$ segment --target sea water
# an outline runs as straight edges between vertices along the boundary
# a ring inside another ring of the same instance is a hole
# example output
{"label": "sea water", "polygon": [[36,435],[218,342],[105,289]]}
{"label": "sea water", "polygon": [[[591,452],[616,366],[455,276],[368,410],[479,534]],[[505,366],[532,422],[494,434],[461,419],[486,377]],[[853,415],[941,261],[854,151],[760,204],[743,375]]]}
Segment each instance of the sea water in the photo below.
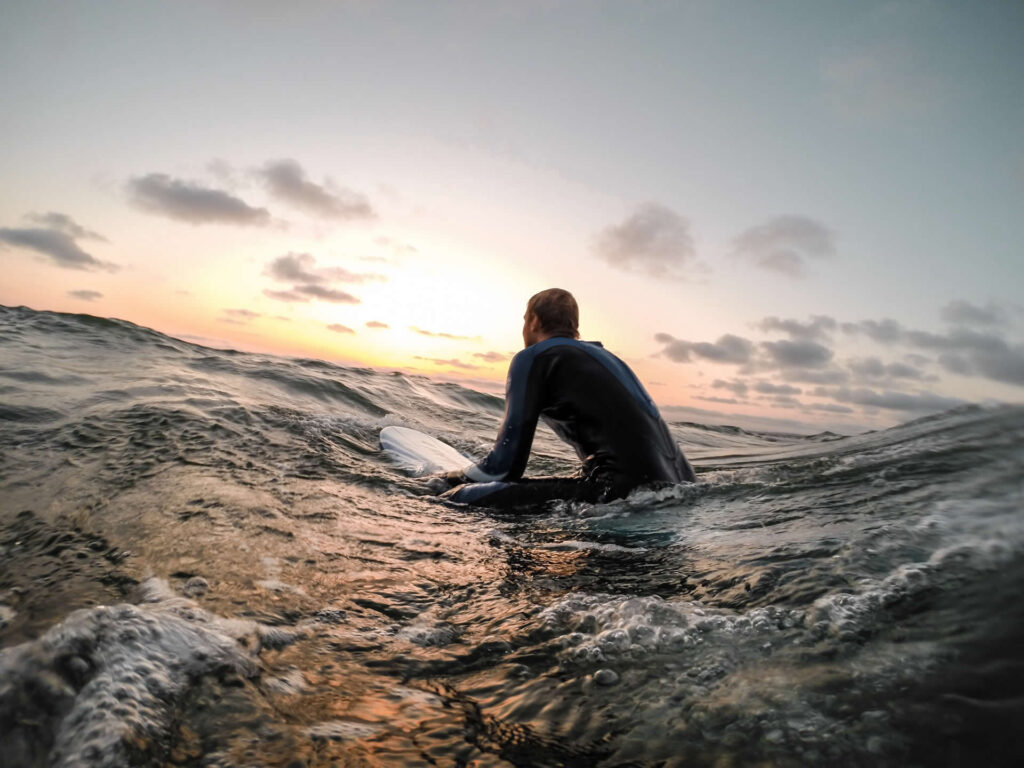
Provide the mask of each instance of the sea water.
{"label": "sea water", "polygon": [[[1024,408],[970,407],[855,437],[770,434],[688,423],[670,425],[698,472],[700,484],[646,492],[606,505],[553,503],[519,515],[441,504],[378,452],[377,434],[388,423],[414,427],[447,441],[468,456],[484,456],[501,420],[503,400],[450,383],[300,359],[209,349],[120,321],[0,307],[0,766],[427,766],[1019,765],[1024,758]],[[574,458],[547,430],[540,430],[529,474],[571,472]]]}

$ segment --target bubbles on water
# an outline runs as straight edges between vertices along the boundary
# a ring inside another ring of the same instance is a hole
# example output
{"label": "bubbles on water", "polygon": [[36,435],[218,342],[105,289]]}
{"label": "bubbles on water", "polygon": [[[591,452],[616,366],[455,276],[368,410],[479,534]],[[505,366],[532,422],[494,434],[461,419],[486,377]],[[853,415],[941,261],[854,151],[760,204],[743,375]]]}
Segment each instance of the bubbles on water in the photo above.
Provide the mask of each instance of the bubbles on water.
{"label": "bubbles on water", "polygon": [[121,766],[130,763],[129,755],[149,748],[167,728],[171,704],[198,676],[226,670],[248,678],[259,670],[258,660],[239,641],[245,634],[259,634],[255,622],[225,622],[186,599],[175,595],[165,582],[153,579],[142,585],[139,605],[120,605],[78,610],[38,639],[0,652],[0,712],[5,722],[33,724],[13,727],[3,748],[11,762],[18,762],[43,744],[50,748],[50,765]]}

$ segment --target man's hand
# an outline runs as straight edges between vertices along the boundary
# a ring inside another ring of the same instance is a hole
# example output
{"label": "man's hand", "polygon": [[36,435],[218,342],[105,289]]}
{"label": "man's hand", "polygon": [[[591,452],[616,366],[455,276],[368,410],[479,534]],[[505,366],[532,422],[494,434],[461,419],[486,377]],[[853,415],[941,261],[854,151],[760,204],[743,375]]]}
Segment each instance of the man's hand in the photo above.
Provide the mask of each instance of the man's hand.
{"label": "man's hand", "polygon": [[449,488],[470,482],[470,480],[465,476],[461,470],[454,470],[456,471],[451,471],[440,476],[447,484]]}
{"label": "man's hand", "polygon": [[427,483],[429,489],[432,493],[441,494],[449,489],[471,481],[459,470],[432,476],[428,478]]}

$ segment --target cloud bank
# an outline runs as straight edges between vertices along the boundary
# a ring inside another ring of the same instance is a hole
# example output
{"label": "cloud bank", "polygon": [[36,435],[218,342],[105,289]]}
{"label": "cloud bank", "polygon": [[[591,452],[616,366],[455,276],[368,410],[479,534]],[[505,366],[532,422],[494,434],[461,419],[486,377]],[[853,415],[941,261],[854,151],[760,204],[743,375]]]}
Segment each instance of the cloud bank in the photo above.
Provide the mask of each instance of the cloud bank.
{"label": "cloud bank", "polygon": [[[942,333],[907,328],[891,318],[844,323],[825,315],[815,315],[806,320],[769,316],[755,325],[766,333],[784,334],[789,338],[760,341],[726,333],[713,342],[690,341],[659,332],[654,338],[661,346],[656,355],[681,364],[713,364],[735,367],[737,378],[714,378],[710,384],[696,385],[696,389],[708,388],[698,398],[720,403],[747,404],[756,399],[778,407],[830,413],[888,410],[918,414],[944,410],[964,404],[964,400],[919,388],[926,382],[938,382],[937,370],[1024,387],[1024,344],[1012,343],[995,329],[1009,326],[1012,315],[1008,308],[992,304],[982,307],[960,301],[949,304],[941,313],[944,320],[957,325]],[[904,350],[900,359],[887,360],[875,355],[838,359],[832,347],[833,335],[840,330],[847,335],[862,336],[892,351]],[[709,393],[722,389],[732,397],[723,398]],[[804,398],[817,398],[832,402],[812,402]]]}

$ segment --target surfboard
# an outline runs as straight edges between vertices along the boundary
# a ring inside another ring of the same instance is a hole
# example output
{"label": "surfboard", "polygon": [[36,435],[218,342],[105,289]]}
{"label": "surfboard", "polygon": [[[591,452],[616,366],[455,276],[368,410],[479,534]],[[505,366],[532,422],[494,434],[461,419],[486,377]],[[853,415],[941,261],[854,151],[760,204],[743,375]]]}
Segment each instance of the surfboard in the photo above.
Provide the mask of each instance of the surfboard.
{"label": "surfboard", "polygon": [[416,476],[420,476],[463,469],[473,462],[451,446],[429,435],[414,429],[398,426],[387,426],[380,431],[380,442],[382,450],[389,458]]}

